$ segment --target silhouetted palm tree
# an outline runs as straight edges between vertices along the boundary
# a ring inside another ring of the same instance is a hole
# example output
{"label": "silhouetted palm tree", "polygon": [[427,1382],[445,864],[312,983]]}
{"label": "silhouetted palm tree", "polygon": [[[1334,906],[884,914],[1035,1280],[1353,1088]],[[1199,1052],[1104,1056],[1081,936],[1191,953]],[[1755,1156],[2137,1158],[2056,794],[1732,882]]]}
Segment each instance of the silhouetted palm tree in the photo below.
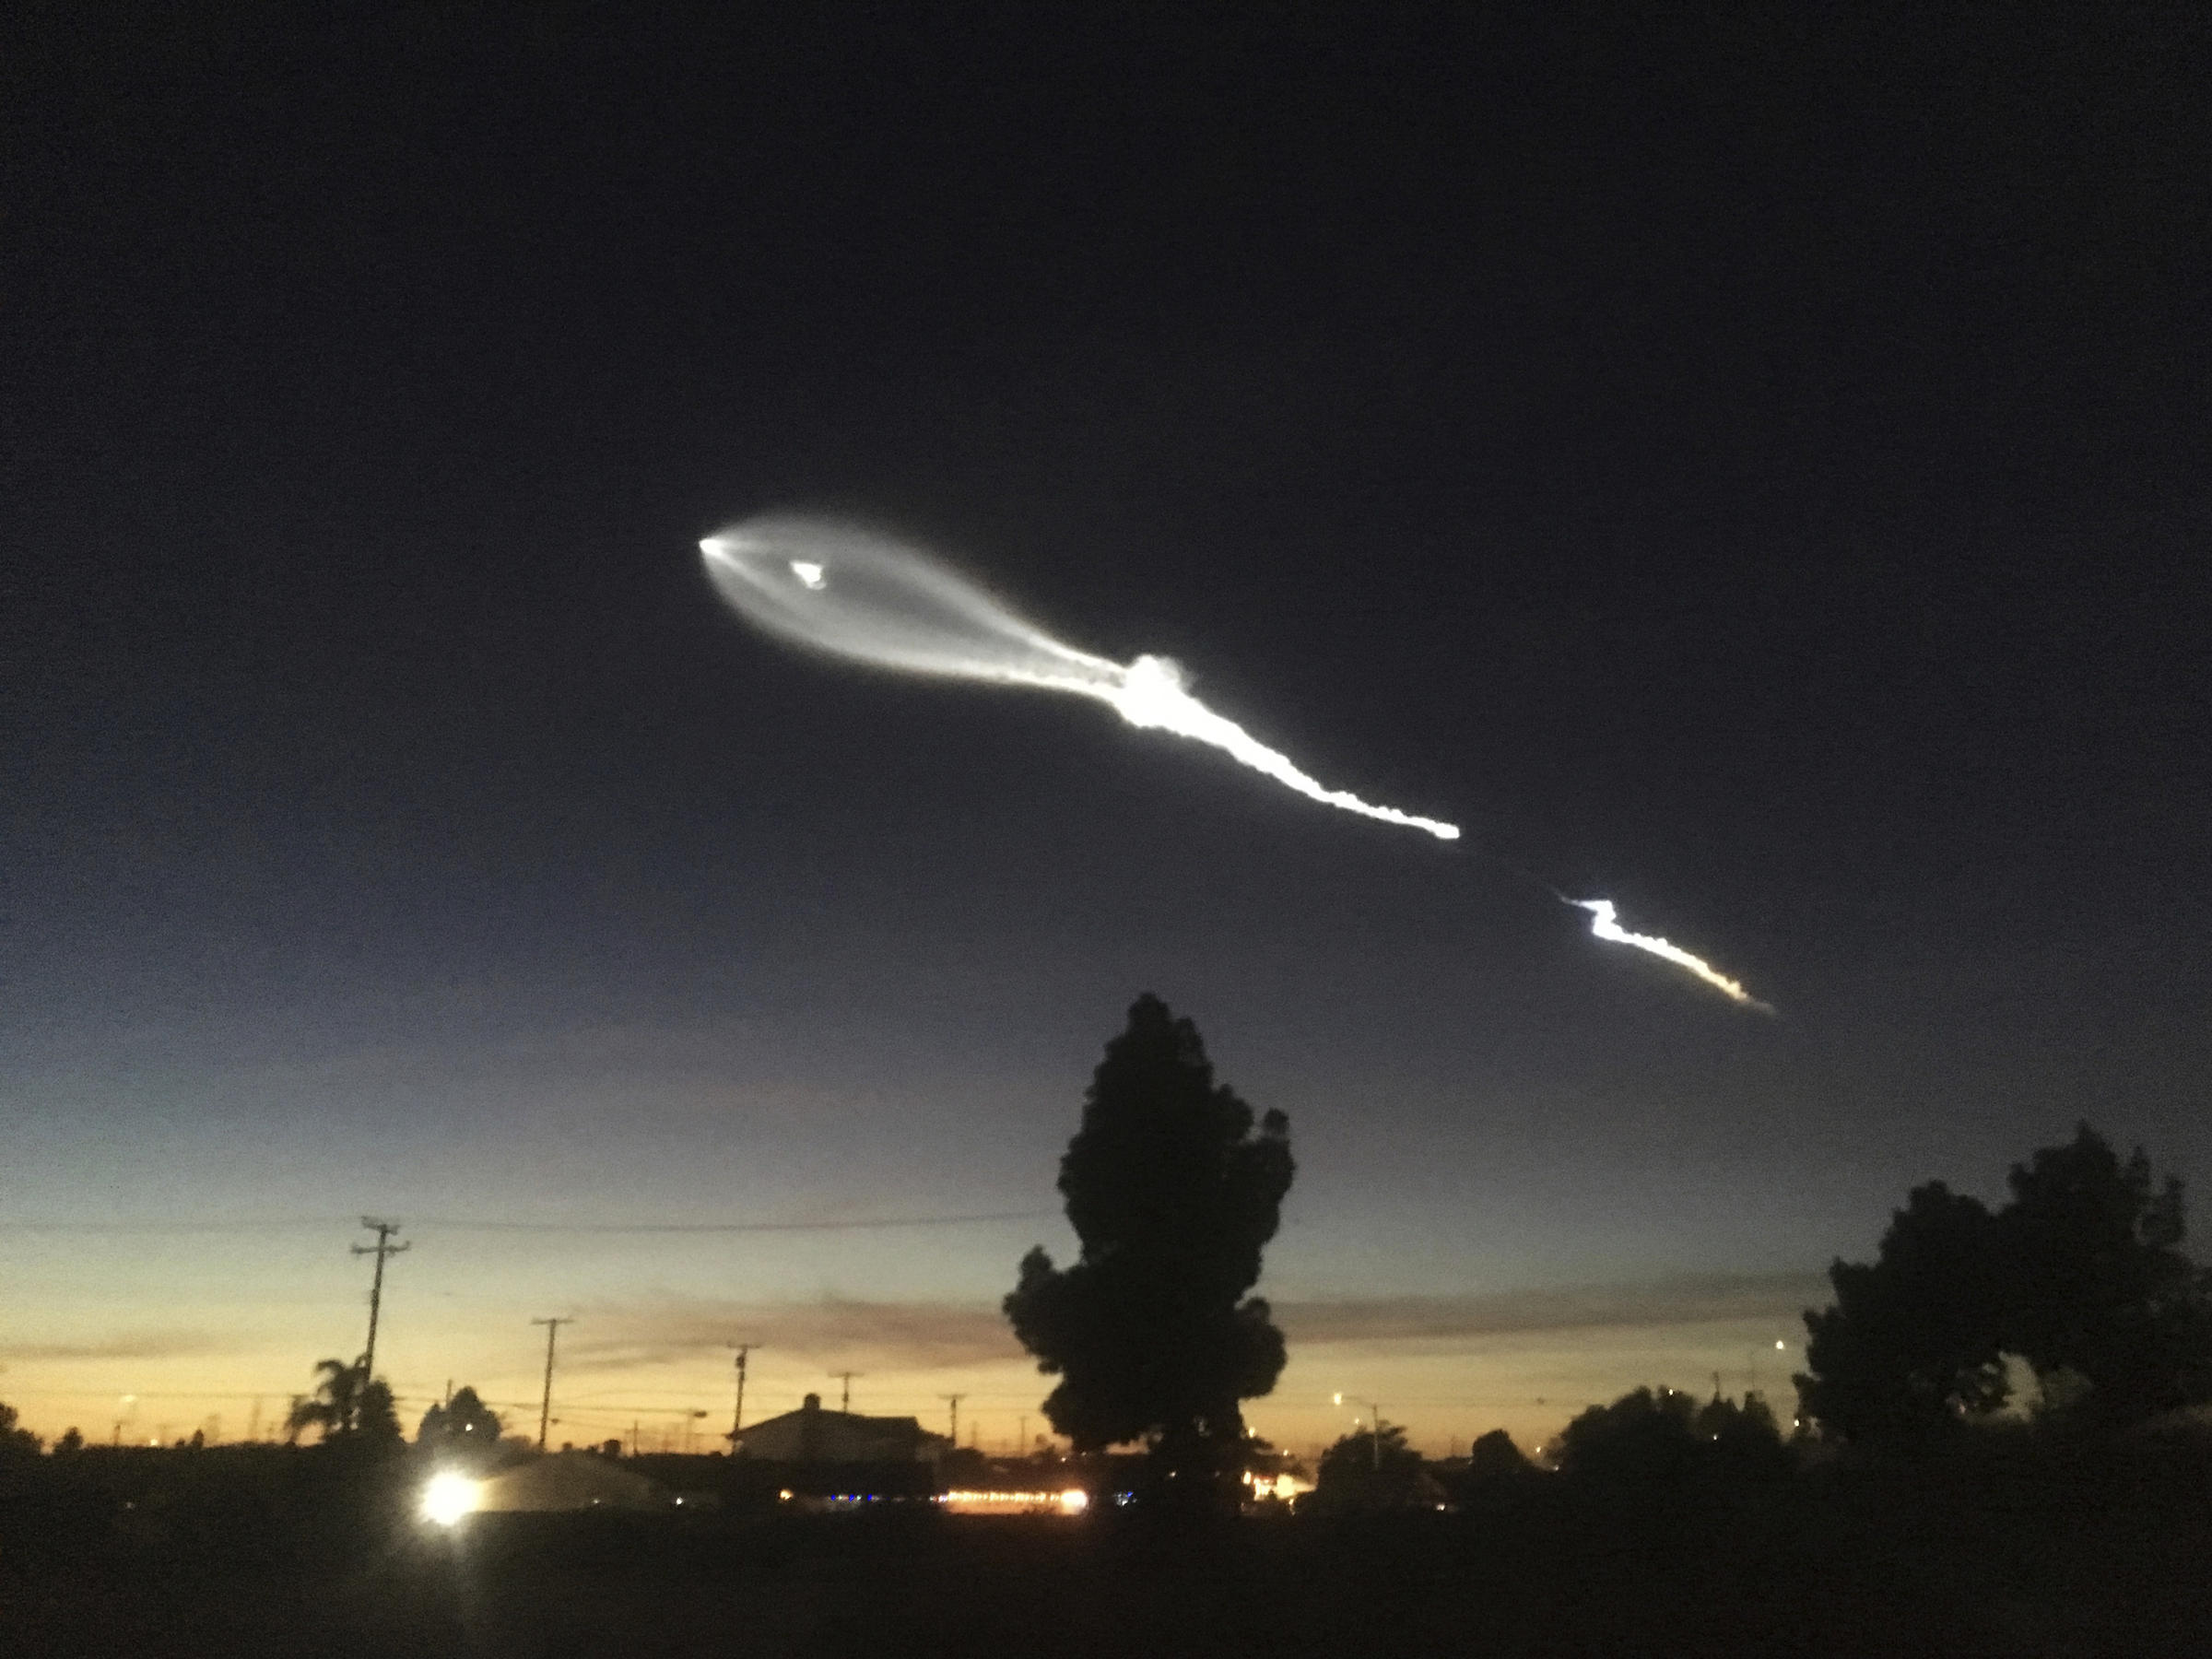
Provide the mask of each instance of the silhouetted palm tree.
{"label": "silhouetted palm tree", "polygon": [[296,1441],[300,1432],[311,1428],[319,1429],[325,1440],[350,1432],[359,1419],[367,1378],[359,1360],[351,1363],[333,1358],[321,1360],[316,1368],[320,1379],[312,1395],[294,1398],[287,1420],[288,1438]]}

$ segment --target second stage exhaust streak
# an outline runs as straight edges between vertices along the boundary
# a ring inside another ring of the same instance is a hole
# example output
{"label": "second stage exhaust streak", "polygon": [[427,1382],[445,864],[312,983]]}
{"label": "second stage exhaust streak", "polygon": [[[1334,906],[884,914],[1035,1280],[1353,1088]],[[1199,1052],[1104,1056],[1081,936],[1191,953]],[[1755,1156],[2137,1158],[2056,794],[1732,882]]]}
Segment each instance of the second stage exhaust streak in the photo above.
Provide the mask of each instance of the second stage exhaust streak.
{"label": "second stage exhaust streak", "polygon": [[1566,900],[1567,904],[1592,913],[1591,932],[1600,939],[1638,948],[1683,968],[1740,1006],[1771,1015],[1774,1008],[1752,996],[1740,982],[1716,970],[1700,959],[1660,937],[1634,933],[1618,925],[1615,903],[1606,900]]}

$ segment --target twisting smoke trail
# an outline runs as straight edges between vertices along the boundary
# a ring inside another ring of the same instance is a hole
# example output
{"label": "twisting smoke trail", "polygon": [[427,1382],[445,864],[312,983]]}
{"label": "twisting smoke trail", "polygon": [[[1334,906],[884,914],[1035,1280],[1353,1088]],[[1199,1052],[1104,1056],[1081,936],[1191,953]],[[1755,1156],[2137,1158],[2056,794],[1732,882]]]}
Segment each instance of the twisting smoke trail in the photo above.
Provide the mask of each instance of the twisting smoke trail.
{"label": "twisting smoke trail", "polygon": [[[1143,654],[1126,665],[1065,645],[1022,619],[959,574],[919,550],[852,525],[812,517],[774,514],[731,527],[700,543],[708,572],[724,599],[750,622],[786,640],[863,663],[911,672],[1066,692],[1105,702],[1135,726],[1169,732],[1208,744],[1312,800],[1381,821],[1419,830],[1448,842],[1462,836],[1455,825],[1370,803],[1348,792],[1330,789],[1190,694],[1178,665],[1167,658]],[[1588,912],[1596,938],[1641,949],[1686,970],[1743,1007],[1773,1013],[1740,983],[1665,939],[1621,928],[1612,900],[1573,900],[1540,881],[1561,903]]]}
{"label": "twisting smoke trail", "polygon": [[1106,702],[1135,727],[1162,730],[1208,744],[1316,802],[1451,841],[1462,834],[1457,826],[1367,802],[1350,792],[1330,789],[1191,695],[1176,665],[1164,657],[1141,655],[1126,666],[1064,645],[1017,617],[958,574],[918,550],[849,526],[810,518],[776,515],[732,527],[700,543],[709,572],[724,600],[750,621],[788,640],[880,666],[1074,693]]}
{"label": "twisting smoke trail", "polygon": [[1752,996],[1740,982],[1712,968],[1710,964],[1663,938],[1631,932],[1618,925],[1615,903],[1606,900],[1563,900],[1568,905],[1589,912],[1592,916],[1591,931],[1597,938],[1639,948],[1684,969],[1739,1005],[1770,1015],[1775,1011],[1771,1006]]}

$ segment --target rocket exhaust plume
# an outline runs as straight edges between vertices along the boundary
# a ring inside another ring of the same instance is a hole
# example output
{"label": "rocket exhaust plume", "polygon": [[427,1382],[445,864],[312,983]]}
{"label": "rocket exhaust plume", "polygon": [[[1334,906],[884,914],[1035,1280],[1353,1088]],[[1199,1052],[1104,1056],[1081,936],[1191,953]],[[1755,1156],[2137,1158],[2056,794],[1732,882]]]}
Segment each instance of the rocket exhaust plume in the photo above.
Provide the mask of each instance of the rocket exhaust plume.
{"label": "rocket exhaust plume", "polygon": [[722,597],[750,622],[788,641],[883,667],[1072,693],[1107,703],[1134,726],[1161,730],[1208,744],[1313,801],[1452,841],[1462,832],[1453,824],[1372,804],[1347,791],[1330,789],[1191,695],[1175,663],[1147,654],[1126,665],[1069,647],[1019,618],[960,575],[919,550],[853,526],[812,518],[780,514],[733,526],[700,543],[707,569]]}
{"label": "rocket exhaust plume", "polygon": [[1740,982],[1712,968],[1710,964],[1663,938],[1631,932],[1618,925],[1615,903],[1606,900],[1564,900],[1570,906],[1589,912],[1592,915],[1591,931],[1597,938],[1639,948],[1684,969],[1739,1005],[1770,1015],[1775,1011],[1771,1006],[1753,997]]}
{"label": "rocket exhaust plume", "polygon": [[[709,575],[723,598],[747,621],[787,641],[868,665],[909,672],[1071,693],[1106,703],[1134,726],[1168,732],[1210,745],[1311,800],[1451,841],[1462,836],[1456,825],[1368,802],[1347,791],[1330,789],[1190,694],[1179,666],[1167,658],[1143,654],[1125,665],[1065,645],[1019,618],[963,576],[918,549],[850,524],[801,515],[771,515],[729,527],[700,543]],[[1651,953],[1690,972],[1740,1006],[1771,1014],[1738,982],[1665,939],[1621,928],[1610,900],[1573,900],[1546,885],[1563,903],[1590,912],[1594,936]]]}

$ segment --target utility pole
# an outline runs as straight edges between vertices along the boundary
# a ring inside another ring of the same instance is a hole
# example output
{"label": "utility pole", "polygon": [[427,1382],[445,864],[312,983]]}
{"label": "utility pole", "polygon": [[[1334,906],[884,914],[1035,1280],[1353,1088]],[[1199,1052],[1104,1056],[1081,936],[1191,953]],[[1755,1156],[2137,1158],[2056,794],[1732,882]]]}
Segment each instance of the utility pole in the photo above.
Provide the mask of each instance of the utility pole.
{"label": "utility pole", "polygon": [[531,1324],[547,1326],[547,1343],[543,1394],[541,1401],[541,1418],[538,1448],[541,1453],[547,1451],[550,1417],[550,1403],[555,1358],[555,1347],[559,1325],[573,1322],[573,1316],[558,1316],[547,1318],[533,1318]]}
{"label": "utility pole", "polygon": [[938,1396],[949,1403],[950,1411],[951,1441],[954,1449],[958,1450],[959,1406],[960,1402],[969,1396],[965,1394],[948,1394]]}
{"label": "utility pole", "polygon": [[733,1457],[737,1453],[742,1426],[742,1416],[750,1344],[727,1344],[735,1349],[735,1397],[732,1430],[729,1436]]}
{"label": "utility pole", "polygon": [[841,1380],[842,1387],[841,1397],[841,1414],[850,1415],[851,1381],[856,1376],[865,1375],[853,1371],[829,1373],[829,1375]]}
{"label": "utility pole", "polygon": [[391,1243],[391,1237],[400,1230],[400,1223],[364,1216],[361,1219],[361,1227],[378,1234],[375,1245],[354,1244],[350,1251],[357,1255],[375,1255],[376,1262],[372,1282],[367,1346],[360,1365],[361,1379],[364,1385],[373,1377],[373,1363],[381,1309],[381,1290],[386,1259],[412,1248],[410,1243]]}

